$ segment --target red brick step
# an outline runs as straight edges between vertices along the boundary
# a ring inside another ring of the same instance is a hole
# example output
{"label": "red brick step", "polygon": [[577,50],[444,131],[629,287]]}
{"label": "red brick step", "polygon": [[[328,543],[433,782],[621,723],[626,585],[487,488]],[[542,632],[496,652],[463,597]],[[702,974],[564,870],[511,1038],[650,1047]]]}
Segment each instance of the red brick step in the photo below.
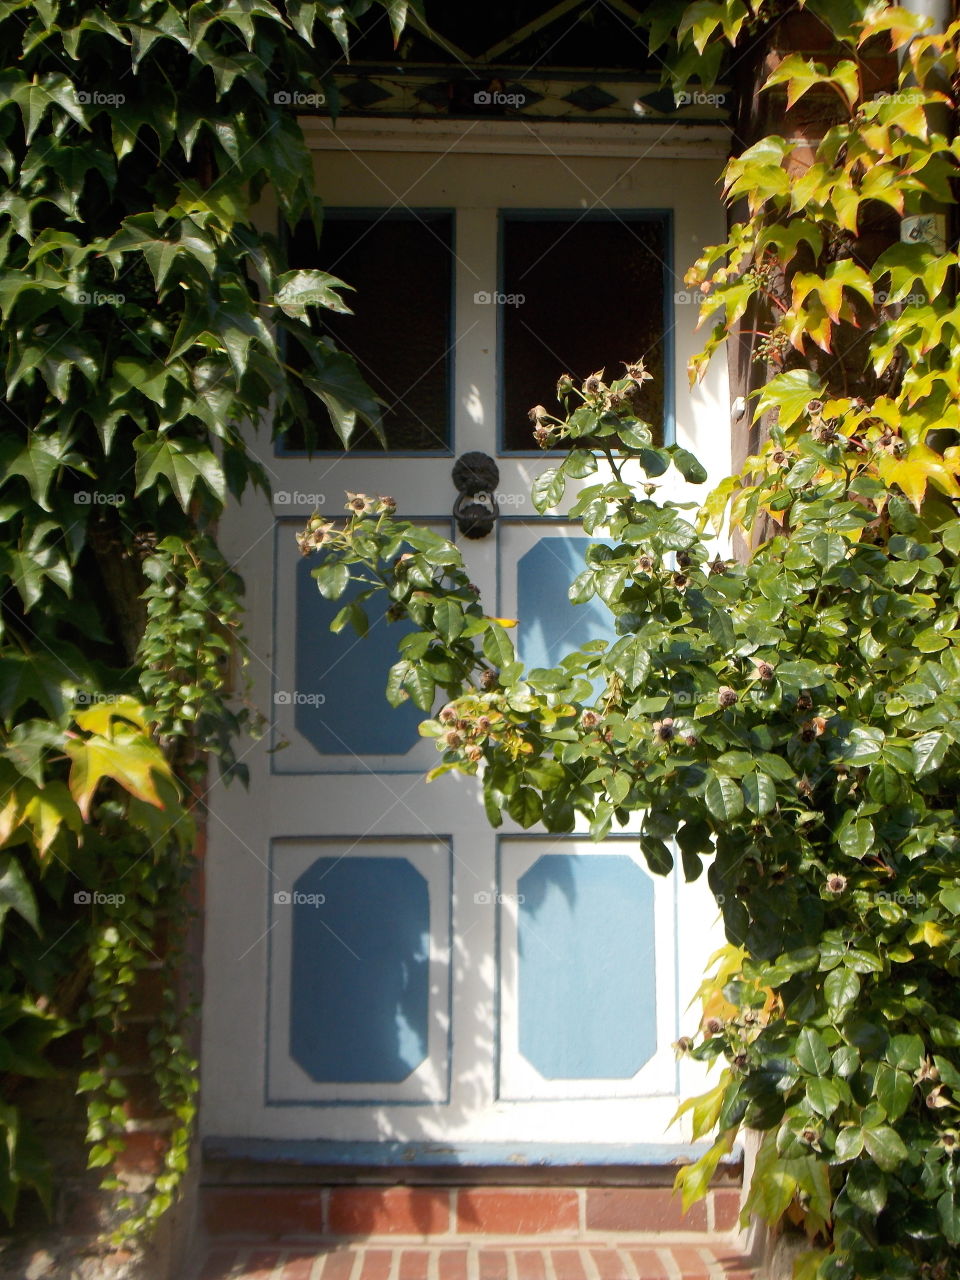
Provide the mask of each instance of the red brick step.
{"label": "red brick step", "polygon": [[587,1242],[593,1237],[620,1234],[668,1233],[681,1235],[730,1232],[737,1227],[741,1192],[735,1187],[717,1187],[683,1215],[679,1197],[667,1186],[612,1187],[402,1186],[206,1186],[201,1194],[201,1223],[209,1237],[250,1238],[412,1236],[424,1239],[475,1236],[537,1236],[568,1237]]}
{"label": "red brick step", "polygon": [[749,1261],[733,1253],[723,1242],[678,1244],[623,1240],[610,1244],[526,1240],[522,1246],[498,1241],[495,1245],[455,1242],[442,1245],[386,1244],[381,1240],[353,1244],[335,1243],[311,1247],[280,1242],[273,1248],[220,1247],[212,1249],[187,1280],[755,1280]]}

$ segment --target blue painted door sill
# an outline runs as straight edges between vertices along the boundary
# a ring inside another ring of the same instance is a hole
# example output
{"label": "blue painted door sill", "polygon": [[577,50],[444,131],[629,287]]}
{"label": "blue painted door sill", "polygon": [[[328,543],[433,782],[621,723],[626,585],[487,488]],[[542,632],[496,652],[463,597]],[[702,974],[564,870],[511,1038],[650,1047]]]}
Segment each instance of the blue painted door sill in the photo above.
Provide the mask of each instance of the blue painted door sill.
{"label": "blue painted door sill", "polygon": [[[426,1142],[349,1142],[326,1140],[287,1140],[220,1138],[206,1137],[202,1147],[207,1160],[251,1161],[349,1168],[541,1168],[659,1166],[692,1162],[708,1151],[710,1143],[651,1143],[613,1144],[533,1143],[529,1144],[477,1143],[446,1144]],[[721,1161],[725,1165],[739,1165],[743,1152],[737,1147]]]}

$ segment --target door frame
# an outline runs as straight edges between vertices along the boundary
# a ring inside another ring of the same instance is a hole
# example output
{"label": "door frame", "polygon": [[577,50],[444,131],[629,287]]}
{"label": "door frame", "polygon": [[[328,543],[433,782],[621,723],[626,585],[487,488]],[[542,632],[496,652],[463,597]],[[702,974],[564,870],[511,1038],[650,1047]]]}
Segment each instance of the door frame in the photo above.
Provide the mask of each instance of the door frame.
{"label": "door frame", "polygon": [[[262,1077],[267,1026],[265,954],[270,925],[263,908],[272,842],[302,835],[298,813],[309,803],[310,784],[319,775],[275,774],[267,742],[260,741],[245,752],[251,766],[250,790],[212,786],[208,844],[201,1134],[216,1149],[250,1140],[288,1146],[294,1139],[330,1148],[325,1139],[311,1138],[295,1105],[284,1108],[284,1122],[277,1123],[278,1110],[265,1107]],[[468,156],[545,158],[556,161],[632,159],[636,162],[696,161],[704,191],[711,171],[719,173],[728,150],[729,131],[725,126],[668,124],[639,126],[582,122],[531,127],[526,121],[493,121],[459,125],[443,120],[340,120],[335,129],[322,119],[302,121],[310,147],[319,153],[348,151],[370,170],[370,155],[434,157],[430,170],[454,149]],[[274,558],[278,523],[295,513],[279,504],[264,512],[261,499],[250,495],[227,510],[222,523],[223,545],[246,580],[254,702],[272,712],[275,608]],[[698,349],[695,306],[674,317],[674,384],[677,442],[699,453],[715,479],[729,470],[730,432],[715,432],[716,421],[730,419],[726,367],[716,361],[692,399],[677,385],[686,359]],[[419,803],[428,803],[422,775],[383,779],[403,786],[402,809],[385,809],[369,827],[369,838],[442,836],[413,820]],[[708,214],[695,194],[660,207],[673,211],[674,261],[685,259],[680,247],[689,240],[691,261],[703,240],[692,228],[709,225],[709,236],[722,235],[723,215],[719,200]],[[453,453],[430,459],[438,468],[449,464],[450,455],[482,446],[488,426],[458,400],[452,424]],[[276,488],[294,488],[308,466],[301,455],[275,454],[261,435],[259,452]],[[680,955],[676,935],[678,993],[696,990],[705,958],[702,945]],[[676,1092],[663,1097],[660,1113],[667,1117],[677,1097],[703,1086],[703,1069],[683,1060],[676,1069]],[[464,280],[455,272],[454,339],[464,332],[468,314]],[[372,460],[368,454],[361,460],[385,477],[417,464],[418,458]],[[713,901],[702,885],[686,887],[692,911],[706,919]],[[678,1154],[684,1149],[682,1132],[675,1141],[632,1144],[635,1160],[640,1149]],[[488,600],[495,585],[490,552],[475,579]],[[477,230],[456,199],[446,201],[457,210],[454,233]],[[277,216],[270,194],[266,192],[259,211],[268,226]],[[347,796],[364,784],[357,774],[336,778]],[[454,378],[454,399],[472,375],[468,360]],[[480,317],[489,344],[496,342],[496,315]],[[530,476],[526,455],[513,455],[517,479]],[[628,207],[651,207],[639,191]],[[509,822],[500,835],[526,836]]]}

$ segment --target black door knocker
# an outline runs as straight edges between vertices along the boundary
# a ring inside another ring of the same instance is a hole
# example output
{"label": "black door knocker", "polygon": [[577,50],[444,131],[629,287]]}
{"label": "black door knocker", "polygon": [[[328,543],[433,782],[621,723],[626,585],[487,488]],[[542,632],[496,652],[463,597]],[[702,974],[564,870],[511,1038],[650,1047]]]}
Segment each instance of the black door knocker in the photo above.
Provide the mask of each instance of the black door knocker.
{"label": "black door knocker", "polygon": [[459,494],[452,510],[460,531],[466,538],[477,539],[490,535],[499,512],[495,492],[499,479],[499,470],[494,460],[483,452],[476,451],[463,454],[452,467],[452,479]]}

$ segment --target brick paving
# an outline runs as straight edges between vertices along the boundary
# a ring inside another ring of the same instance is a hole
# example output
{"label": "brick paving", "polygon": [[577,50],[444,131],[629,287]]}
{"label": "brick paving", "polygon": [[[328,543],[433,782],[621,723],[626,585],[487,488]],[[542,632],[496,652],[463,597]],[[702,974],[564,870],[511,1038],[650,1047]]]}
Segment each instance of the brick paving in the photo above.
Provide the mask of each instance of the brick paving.
{"label": "brick paving", "polygon": [[732,1251],[729,1244],[713,1240],[705,1243],[618,1239],[614,1242],[527,1241],[483,1239],[482,1243],[451,1241],[440,1244],[375,1240],[348,1243],[343,1241],[315,1244],[279,1242],[270,1248],[222,1244],[212,1247],[197,1269],[184,1280],[756,1280],[749,1262]]}

